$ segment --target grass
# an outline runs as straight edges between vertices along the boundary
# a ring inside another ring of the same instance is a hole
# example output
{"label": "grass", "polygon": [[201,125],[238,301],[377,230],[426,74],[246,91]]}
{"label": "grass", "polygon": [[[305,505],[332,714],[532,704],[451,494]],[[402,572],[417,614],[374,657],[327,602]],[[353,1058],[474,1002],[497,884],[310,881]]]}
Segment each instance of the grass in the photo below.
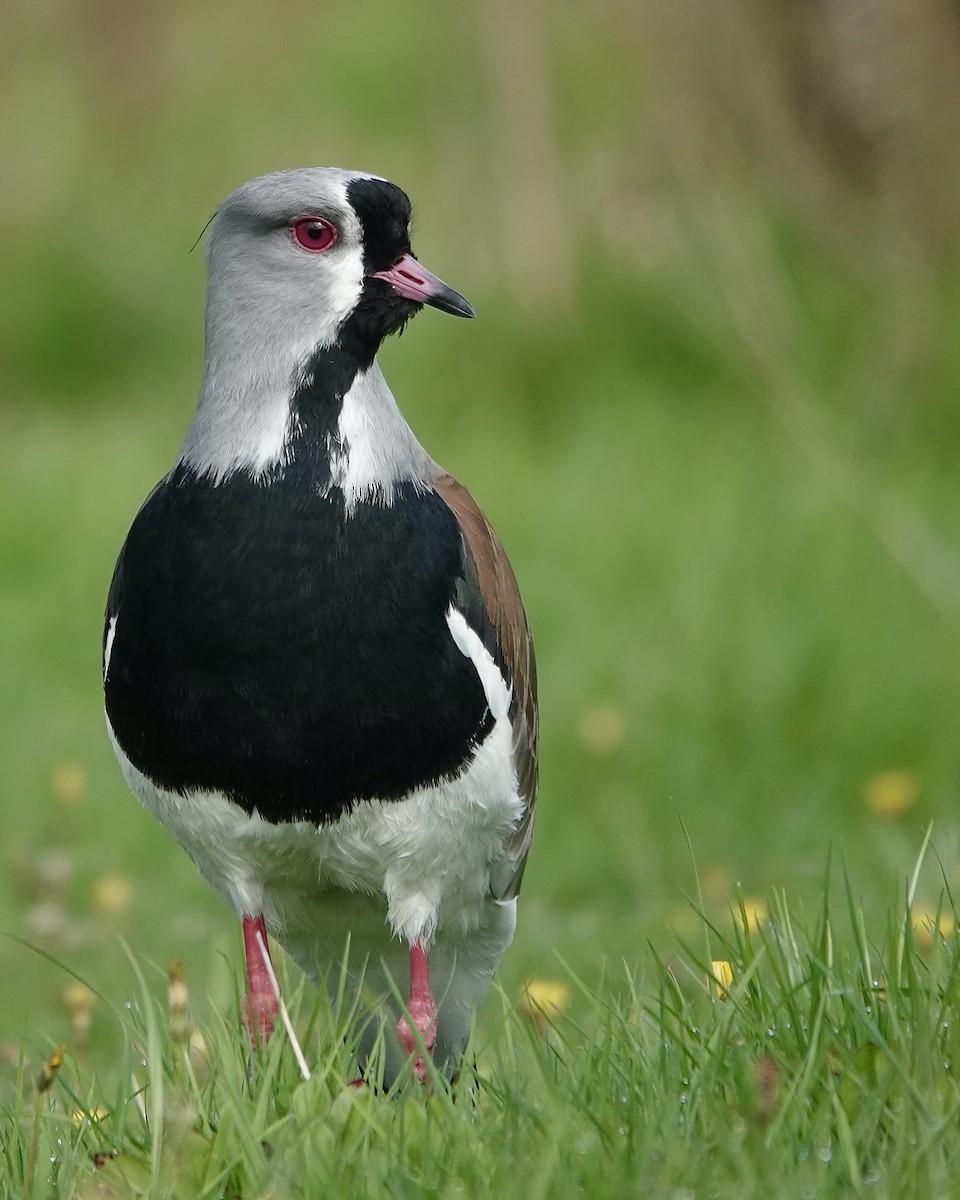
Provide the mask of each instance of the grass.
{"label": "grass", "polygon": [[[954,1188],[956,936],[947,928],[959,879],[960,511],[956,482],[960,228],[953,198],[958,156],[956,20],[948,5],[773,6],[754,0],[602,3],[588,25],[559,5],[370,5],[300,15],[296,34],[253,0],[155,6],[149,13],[53,0],[51,10],[15,4],[0,97],[16,119],[4,133],[0,503],[0,931],[0,1079],[6,1111],[1,1192],[34,1194],[129,1195],[146,1179],[155,1193],[295,1197],[320,1180],[354,1194],[711,1195],[950,1195]],[[187,251],[219,195],[261,170],[311,161],[367,166],[407,186],[418,208],[414,242],[424,261],[475,301],[480,317],[469,325],[426,314],[382,356],[386,373],[421,440],[471,487],[500,530],[519,574],[537,640],[543,711],[543,798],[517,933],[478,1031],[479,1084],[450,1095],[343,1093],[350,1066],[331,1018],[289,979],[316,1078],[302,1085],[281,1038],[248,1077],[236,1030],[237,929],[179,851],[126,794],[102,730],[98,661],[103,598],[119,544],[146,490],[168,468],[191,412],[202,354],[202,262]],[[206,1058],[171,1040],[161,962],[182,959]],[[546,1030],[514,1012],[530,979],[573,996]],[[33,1080],[57,1043],[69,1048],[57,1079],[37,1102]],[[939,859],[902,884],[931,821]],[[842,846],[844,867],[827,886],[822,863],[829,844]],[[690,905],[691,846],[700,892]],[[93,1172],[97,1151],[119,1154]]]}
{"label": "grass", "polygon": [[[280,1039],[248,1085],[236,1025],[237,929],[184,857],[126,793],[101,728],[98,663],[102,598],[119,542],[148,485],[165,470],[190,411],[192,380],[142,388],[89,409],[6,413],[0,451],[9,503],[0,511],[4,572],[2,639],[6,874],[0,887],[2,926],[52,955],[56,963],[11,940],[0,951],[10,987],[0,997],[8,1113],[7,1188],[16,1194],[38,1128],[31,1193],[47,1196],[55,1166],[61,1193],[110,1185],[121,1196],[148,1179],[154,1195],[308,1195],[315,1179],[356,1190],[560,1195],[644,1188],[650,1195],[801,1194],[949,1194],[946,1140],[931,1137],[950,1111],[951,1077],[933,1071],[947,1034],[930,1024],[937,1004],[951,1021],[953,940],[895,958],[907,909],[885,918],[925,824],[934,819],[944,872],[922,871],[913,907],[935,913],[942,884],[957,885],[955,630],[850,501],[771,420],[712,381],[678,393],[671,370],[606,369],[587,406],[576,371],[558,393],[559,417],[542,429],[515,392],[489,399],[483,381],[461,381],[456,405],[443,397],[455,354],[426,317],[385,354],[385,368],[423,440],[481,496],[517,562],[539,645],[544,722],[543,802],[517,935],[483,1019],[479,1096],[340,1099],[350,1069],[346,1055],[323,1067],[337,1030],[306,1040],[317,1080],[302,1087]],[[905,443],[867,461],[885,503],[947,536],[960,524],[952,472]],[[174,1068],[163,1005],[163,970],[146,966],[142,988],[117,940],[130,941],[138,963],[182,958],[211,1064],[203,1084]],[[509,1013],[527,980],[561,978],[576,1000],[547,1037]],[[844,845],[851,890],[826,942],[821,918],[824,846],[835,838]],[[728,926],[738,883],[746,905],[785,888],[791,897],[746,945]],[[71,1050],[36,1124],[32,1082],[54,1044]],[[60,962],[90,981],[99,995],[79,1036]],[[868,1030],[873,980],[887,996],[877,1049]],[[707,980],[713,959],[733,964],[726,1001]],[[688,837],[698,859],[702,899],[691,909]],[[877,938],[867,971],[857,912]],[[104,1150],[123,1156],[93,1173],[90,1156]],[[146,1121],[132,1094],[150,1080]],[[718,931],[707,948],[700,911]],[[74,1124],[74,1111],[107,1114]]]}
{"label": "grass", "polygon": [[[519,420],[500,409],[496,423],[511,434],[492,460],[479,396],[449,429],[443,406],[422,404],[412,418],[428,444],[481,494],[518,564],[537,637],[543,694],[543,802],[516,947],[505,963],[507,989],[550,971],[555,946],[578,971],[595,971],[598,944],[614,962],[683,924],[689,867],[681,821],[700,857],[709,914],[723,913],[738,881],[748,895],[787,885],[804,902],[816,904],[825,842],[843,839],[857,891],[867,908],[884,908],[925,823],[934,818],[952,885],[958,828],[953,802],[957,752],[950,716],[960,701],[950,628],[840,498],[833,496],[762,420],[703,405],[686,412],[666,393],[572,416],[568,432],[532,447]],[[0,514],[9,585],[2,594],[4,765],[8,800],[4,813],[8,871],[0,888],[1,922],[107,983],[117,1004],[125,997],[116,933],[153,958],[182,958],[198,992],[221,1004],[229,994],[230,974],[212,948],[236,948],[233,922],[176,848],[127,795],[102,729],[98,663],[102,601],[114,556],[136,504],[172,455],[190,403],[187,383],[178,410],[165,410],[159,393],[100,414],[43,415],[9,423],[1,452],[11,502]],[[3,953],[20,986],[0,997],[0,1014],[9,1037],[39,1015],[64,1025],[58,977],[23,951],[7,946]],[[921,473],[908,456],[887,463],[887,493],[915,495],[945,527],[955,519],[957,503],[950,477]],[[905,802],[881,819],[864,802],[871,781],[891,767],[907,772]],[[399,367],[411,343],[389,348]]]}
{"label": "grass", "polygon": [[187,1014],[185,989],[131,960],[136,999],[111,1014],[123,1036],[123,1051],[108,1085],[70,1056],[41,1094],[29,1085],[47,1052],[37,1043],[21,1058],[15,1083],[7,1082],[1,1140],[8,1194],[35,1197],[310,1197],[322,1194],[378,1196],[679,1197],[943,1197],[955,1194],[957,1163],[960,943],[948,894],[933,926],[918,925],[910,914],[914,879],[875,942],[844,870],[827,871],[823,907],[806,920],[780,893],[760,920],[741,902],[720,928],[699,916],[693,944],[678,948],[667,962],[651,951],[636,967],[621,966],[594,986],[565,971],[572,1006],[516,1007],[502,992],[492,998],[471,1053],[472,1067],[449,1089],[437,1079],[424,1091],[410,1076],[389,1094],[350,1086],[354,1070],[345,1013],[298,986],[291,987],[293,1014],[314,1073],[305,1083],[281,1034],[260,1054],[250,1054],[237,1030],[237,1006],[196,1033]]}
{"label": "grass", "polygon": [[[479,1090],[386,1096],[342,1092],[352,1070],[335,1024],[289,977],[315,1076],[304,1086],[281,1037],[249,1079],[236,1021],[238,940],[233,922],[176,848],[126,794],[99,723],[99,606],[117,545],[146,485],[168,462],[190,402],[149,392],[99,411],[7,417],[1,454],[13,502],[0,513],[9,584],[3,595],[7,875],[0,896],[4,926],[53,958],[8,939],[0,952],[13,987],[1,994],[6,1190],[31,1195],[197,1195],[294,1196],[337,1187],[355,1194],[502,1194],[799,1195],[949,1196],[953,1167],[946,1131],[955,1114],[956,936],[929,938],[943,887],[956,887],[954,632],[908,572],[763,415],[693,398],[685,406],[655,380],[627,397],[610,386],[605,407],[569,414],[569,428],[538,440],[501,400],[493,413],[509,435],[492,458],[479,395],[454,415],[404,371],[417,329],[386,358],[397,391],[423,397],[411,416],[426,442],[481,493],[517,561],[540,645],[545,728],[543,809],[521,905],[520,927],[478,1031]],[[949,530],[958,517],[952,481],[906,451],[886,458],[883,493]],[[207,1054],[188,1063],[169,1035],[162,961],[181,957]],[[547,1031],[513,1012],[529,979],[564,983],[574,998]],[[931,818],[943,867],[927,863],[899,909],[890,902]],[[70,1051],[57,1081],[36,1105],[33,1081],[56,1043]],[[845,877],[827,888],[821,863],[829,840],[845,845]],[[85,1026],[69,971],[88,979],[96,995]],[[689,839],[699,863],[699,894],[691,907]],[[117,939],[132,943],[142,984]],[[740,895],[750,922],[730,925]],[[118,1153],[95,1171],[92,1155]],[[427,365],[434,331],[424,322]]]}

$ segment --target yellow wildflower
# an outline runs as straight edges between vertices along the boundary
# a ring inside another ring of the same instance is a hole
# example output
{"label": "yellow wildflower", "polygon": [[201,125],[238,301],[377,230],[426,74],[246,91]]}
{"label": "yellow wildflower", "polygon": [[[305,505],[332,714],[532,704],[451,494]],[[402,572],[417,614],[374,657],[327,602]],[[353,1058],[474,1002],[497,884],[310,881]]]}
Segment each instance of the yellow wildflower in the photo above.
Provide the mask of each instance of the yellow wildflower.
{"label": "yellow wildflower", "polygon": [[570,1005],[570,990],[568,985],[561,981],[545,979],[531,979],[524,983],[520,1011],[527,1019],[537,1022],[555,1019]]}
{"label": "yellow wildflower", "polygon": [[598,756],[605,756],[613,753],[621,746],[625,735],[625,720],[621,709],[612,703],[602,703],[585,710],[580,717],[578,725],[578,732],[581,743],[588,752]]}
{"label": "yellow wildflower", "polygon": [[763,897],[753,896],[745,896],[735,910],[735,916],[738,922],[744,922],[749,930],[756,931],[769,920],[769,911],[767,902]]}
{"label": "yellow wildflower", "polygon": [[946,937],[953,932],[955,924],[953,913],[949,911],[940,911],[928,905],[916,904],[911,909],[911,923],[916,945],[921,949],[930,949],[933,943],[935,932],[938,937]]}
{"label": "yellow wildflower", "polygon": [[877,773],[868,780],[864,792],[864,803],[869,813],[880,820],[893,821],[899,819],[915,806],[919,798],[921,787],[920,780],[916,773],[905,769],[889,769]]}
{"label": "yellow wildflower", "polygon": [[93,883],[91,897],[93,905],[103,916],[118,916],[127,910],[133,898],[133,885],[127,877],[118,873],[103,875]]}
{"label": "yellow wildflower", "polygon": [[75,808],[81,804],[86,796],[88,785],[87,770],[81,762],[74,760],[67,760],[56,765],[51,772],[49,779],[50,790],[56,802],[66,809]]}
{"label": "yellow wildflower", "polygon": [[96,999],[95,994],[85,985],[76,980],[65,987],[61,997],[64,1006],[70,1018],[73,1040],[77,1047],[85,1047],[89,1041],[93,1010]]}
{"label": "yellow wildflower", "polygon": [[712,960],[711,965],[711,978],[717,997],[722,1000],[726,998],[728,991],[732,984],[734,976],[731,963],[726,960]]}

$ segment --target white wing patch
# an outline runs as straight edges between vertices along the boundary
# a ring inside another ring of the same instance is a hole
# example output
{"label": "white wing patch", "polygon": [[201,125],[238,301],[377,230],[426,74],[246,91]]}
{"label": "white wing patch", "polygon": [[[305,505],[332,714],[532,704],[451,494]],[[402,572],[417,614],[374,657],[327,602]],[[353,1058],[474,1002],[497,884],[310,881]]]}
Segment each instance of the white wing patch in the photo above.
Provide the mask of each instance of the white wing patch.
{"label": "white wing patch", "polygon": [[495,662],[478,635],[469,625],[463,615],[451,605],[447,613],[446,620],[455,644],[464,656],[472,661],[482,684],[489,708],[495,722],[507,716],[513,690],[508,686]]}
{"label": "white wing patch", "polygon": [[112,649],[114,641],[118,617],[116,613],[109,621],[105,642],[104,652],[103,675],[104,682],[106,682]]}

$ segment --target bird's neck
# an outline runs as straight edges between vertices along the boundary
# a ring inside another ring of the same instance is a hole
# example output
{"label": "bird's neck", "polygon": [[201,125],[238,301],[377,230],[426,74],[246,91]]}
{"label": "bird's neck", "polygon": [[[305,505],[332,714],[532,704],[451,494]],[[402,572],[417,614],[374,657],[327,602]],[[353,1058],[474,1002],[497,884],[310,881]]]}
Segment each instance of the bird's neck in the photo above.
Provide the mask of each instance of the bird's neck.
{"label": "bird's neck", "polygon": [[294,455],[321,456],[321,473],[327,477],[323,491],[340,490],[348,514],[358,502],[366,500],[388,505],[393,502],[398,484],[410,483],[427,488],[441,471],[417,440],[403,416],[376,361],[352,371],[336,351],[320,351],[310,363],[293,398],[293,435],[291,441]]}
{"label": "bird's neck", "polygon": [[277,353],[278,340],[256,331],[230,354],[220,354],[208,333],[207,361],[197,409],[177,463],[218,484],[238,471],[265,483],[291,471],[316,476],[316,485],[323,493],[340,488],[348,511],[361,499],[391,504],[397,484],[407,482],[427,486],[440,473],[405,421],[375,359],[355,353],[337,343],[311,348],[287,343],[285,352]]}
{"label": "bird's neck", "polygon": [[299,339],[290,336],[290,330],[302,327],[278,306],[258,305],[255,319],[236,320],[236,307],[225,304],[211,281],[206,317],[206,338],[204,371],[196,412],[181,449],[178,463],[218,483],[240,470],[258,478],[268,475],[283,459],[290,430],[291,398],[297,380],[315,350],[317,333]]}

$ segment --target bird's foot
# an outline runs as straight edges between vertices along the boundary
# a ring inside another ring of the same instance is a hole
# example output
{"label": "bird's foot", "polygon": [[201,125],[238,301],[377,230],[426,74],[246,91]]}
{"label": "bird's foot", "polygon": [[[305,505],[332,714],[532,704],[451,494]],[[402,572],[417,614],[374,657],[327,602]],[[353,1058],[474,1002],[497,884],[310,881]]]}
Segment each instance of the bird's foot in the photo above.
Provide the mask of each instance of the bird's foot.
{"label": "bird's foot", "polygon": [[431,1054],[435,1043],[436,1031],[436,1007],[415,1012],[409,1004],[408,1006],[414,1027],[419,1035],[419,1043],[405,1015],[399,1019],[396,1029],[398,1040],[407,1056],[414,1055],[413,1068],[420,1082],[424,1082],[426,1075],[425,1062],[419,1048],[421,1043],[428,1054]]}
{"label": "bird's foot", "polygon": [[279,1008],[278,997],[275,990],[270,958],[264,918],[260,915],[243,917],[243,931],[245,955],[247,992],[243,1008],[243,1020],[251,1045],[254,1049],[270,1037]]}
{"label": "bird's foot", "polygon": [[273,1031],[275,1018],[278,1014],[278,1005],[272,993],[249,993],[244,999],[242,1020],[250,1041],[251,1048],[255,1049],[269,1039]]}
{"label": "bird's foot", "polygon": [[397,1021],[396,1033],[400,1044],[407,1056],[414,1056],[413,1066],[419,1080],[423,1084],[426,1074],[426,1066],[420,1050],[421,1045],[428,1054],[432,1053],[436,1039],[437,1011],[429,983],[427,954],[419,941],[410,948],[410,990],[406,1007],[408,1012]]}

